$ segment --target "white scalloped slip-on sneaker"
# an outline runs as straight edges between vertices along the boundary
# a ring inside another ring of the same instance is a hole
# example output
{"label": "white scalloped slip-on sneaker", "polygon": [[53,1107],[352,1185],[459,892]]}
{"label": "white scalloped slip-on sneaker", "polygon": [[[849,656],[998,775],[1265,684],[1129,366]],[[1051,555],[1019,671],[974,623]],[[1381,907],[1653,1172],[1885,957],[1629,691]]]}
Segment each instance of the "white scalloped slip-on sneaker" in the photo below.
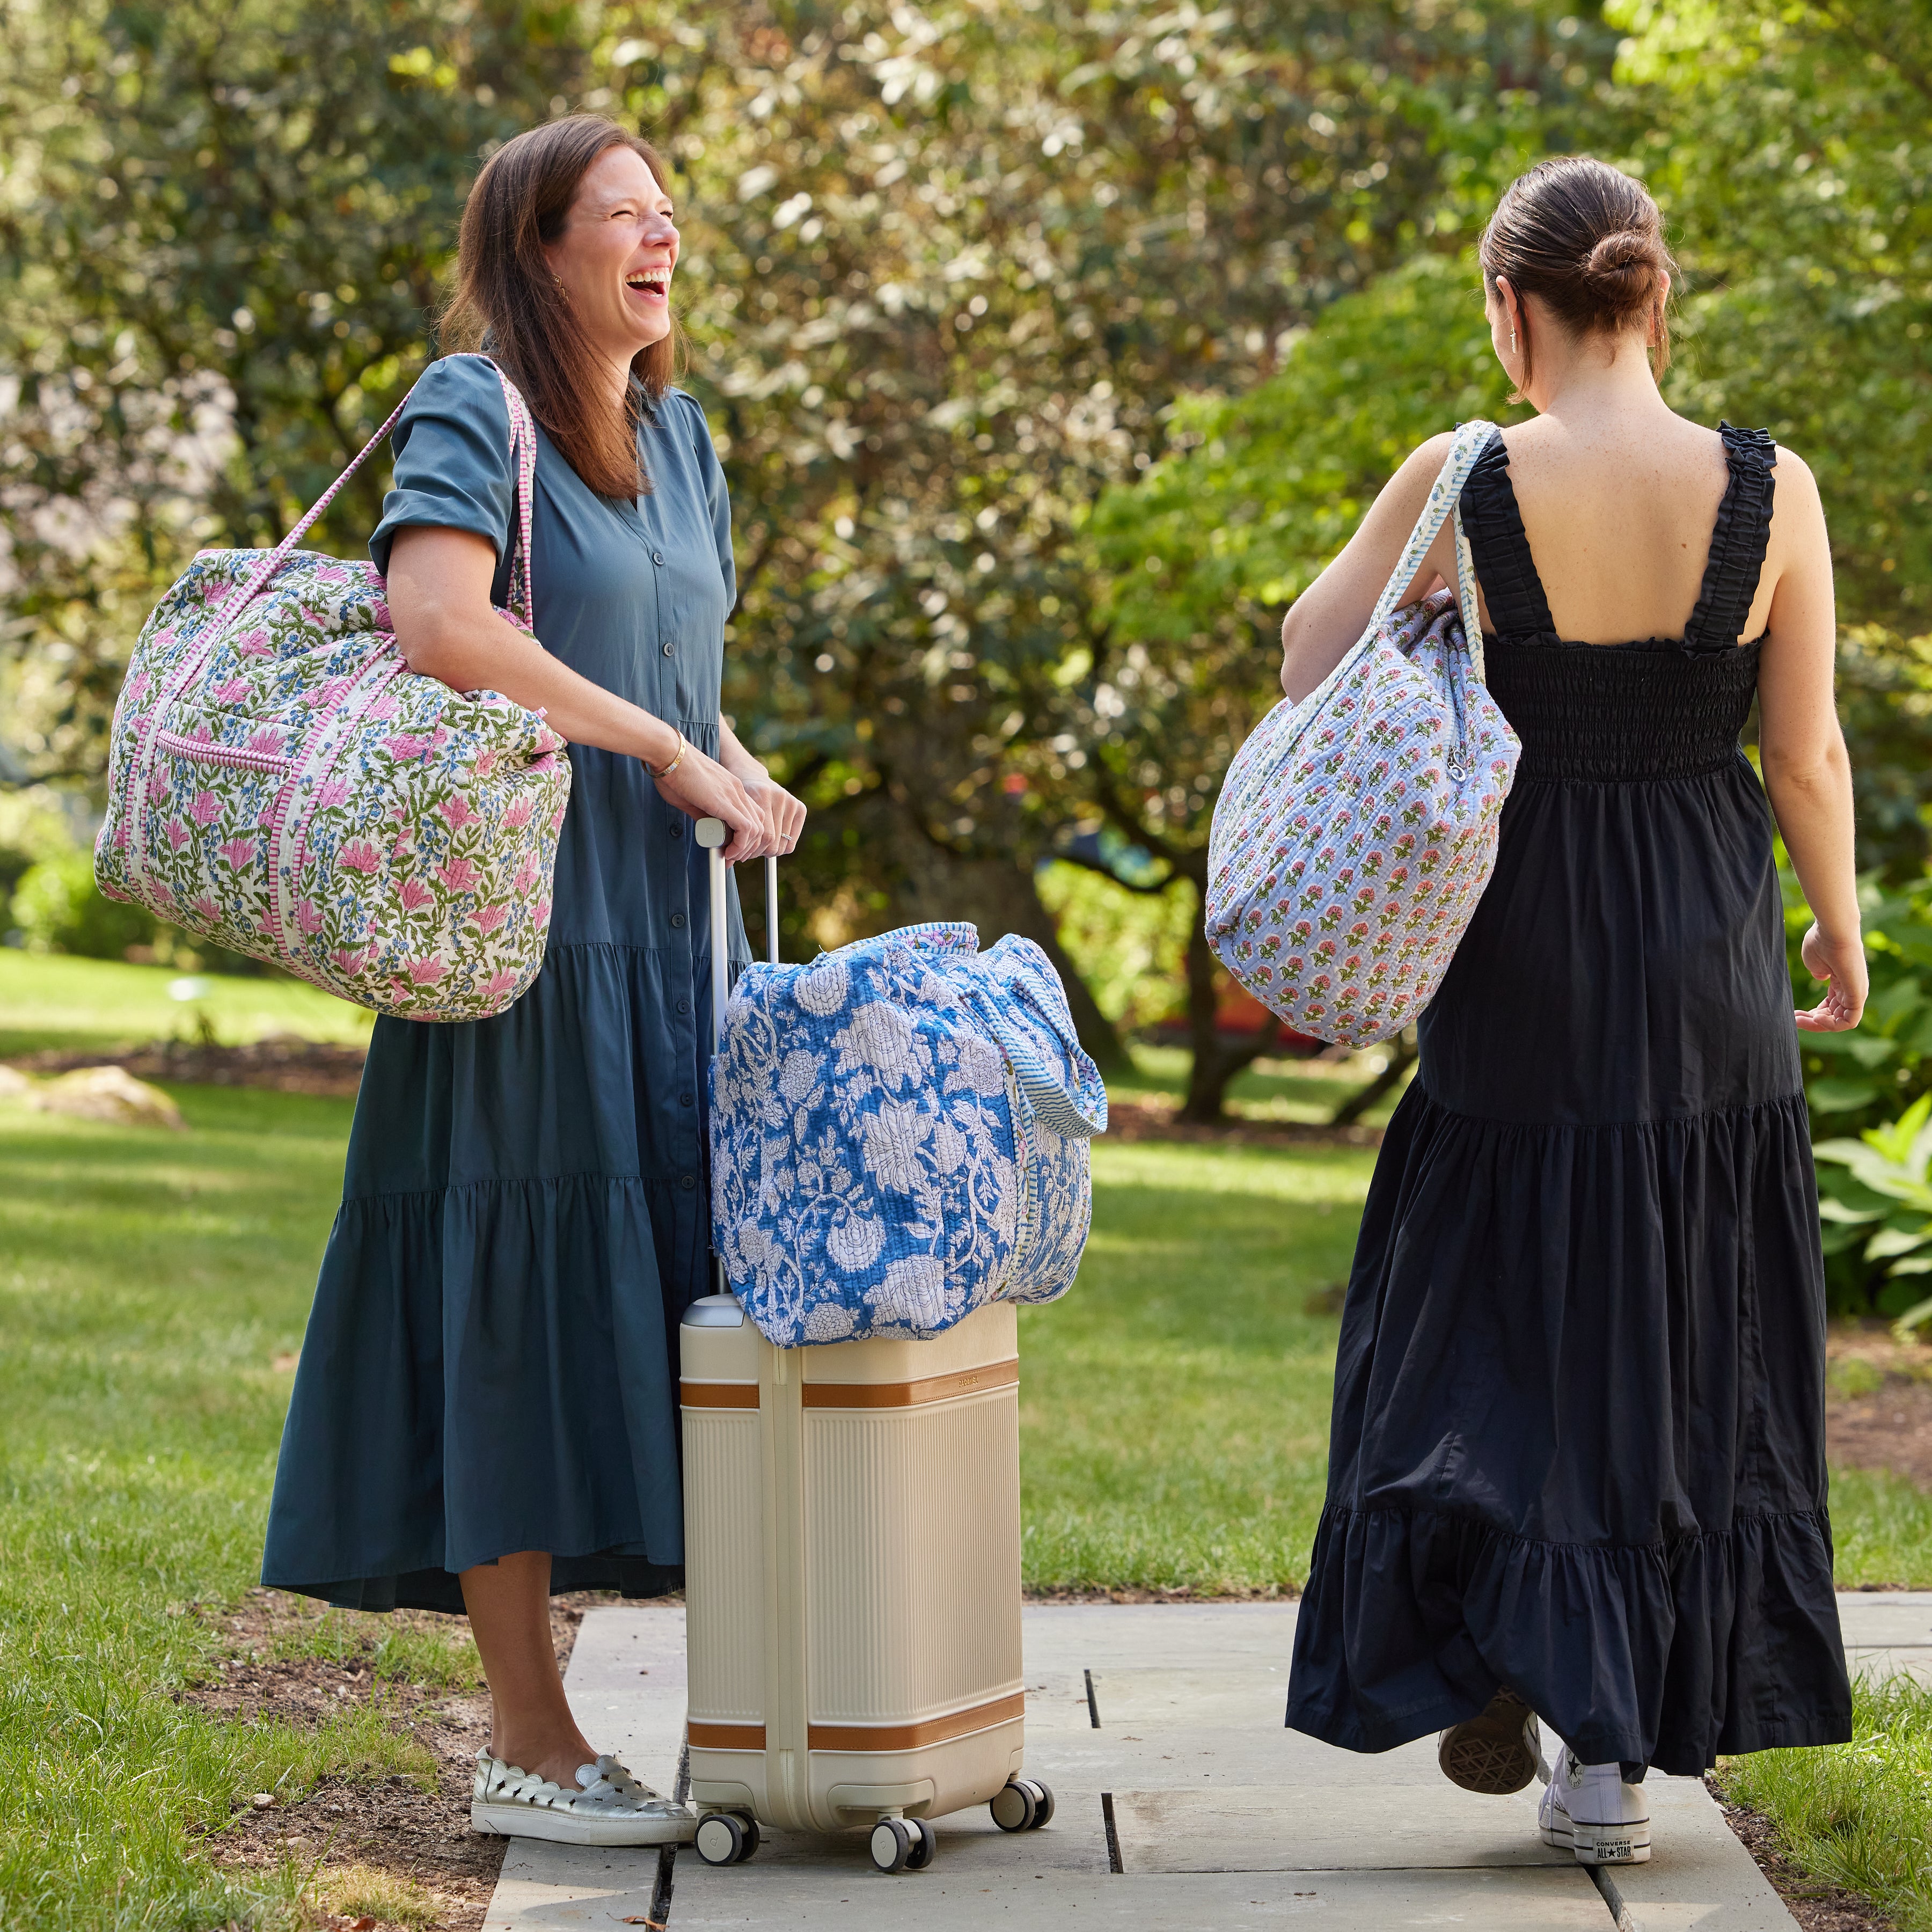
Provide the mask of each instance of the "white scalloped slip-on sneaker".
{"label": "white scalloped slip-on sneaker", "polygon": [[634,1778],[616,1758],[604,1754],[577,1772],[577,1790],[571,1790],[496,1759],[486,1750],[478,1750],[472,1791],[472,1825],[479,1832],[600,1846],[689,1844],[694,1835],[698,1820],[691,1808],[664,1798]]}
{"label": "white scalloped slip-on sneaker", "polygon": [[1567,1748],[1541,1798],[1539,1824],[1544,1843],[1552,1848],[1572,1850],[1579,1862],[1587,1865],[1636,1864],[1648,1862],[1652,1853],[1647,1799],[1642,1786],[1624,1783],[1618,1763],[1584,1766]]}

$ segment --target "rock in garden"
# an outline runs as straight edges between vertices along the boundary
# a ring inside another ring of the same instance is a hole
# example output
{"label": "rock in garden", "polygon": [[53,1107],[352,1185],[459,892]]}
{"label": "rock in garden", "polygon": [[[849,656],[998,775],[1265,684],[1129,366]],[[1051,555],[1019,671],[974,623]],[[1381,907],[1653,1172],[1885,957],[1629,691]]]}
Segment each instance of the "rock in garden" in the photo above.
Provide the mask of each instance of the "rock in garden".
{"label": "rock in garden", "polygon": [[176,1103],[163,1090],[133,1077],[118,1066],[78,1070],[45,1082],[34,1098],[42,1110],[76,1118],[119,1125],[150,1126],[184,1131],[185,1124]]}

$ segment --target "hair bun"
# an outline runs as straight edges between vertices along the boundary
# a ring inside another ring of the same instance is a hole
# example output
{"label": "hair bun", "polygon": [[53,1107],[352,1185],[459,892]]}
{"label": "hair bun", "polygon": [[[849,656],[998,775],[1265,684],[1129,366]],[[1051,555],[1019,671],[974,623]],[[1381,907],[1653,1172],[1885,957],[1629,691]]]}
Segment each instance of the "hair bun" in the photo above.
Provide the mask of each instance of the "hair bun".
{"label": "hair bun", "polygon": [[1660,237],[1639,229],[1626,229],[1605,236],[1596,242],[1581,267],[1582,278],[1605,307],[1616,310],[1641,308],[1652,299],[1665,262]]}

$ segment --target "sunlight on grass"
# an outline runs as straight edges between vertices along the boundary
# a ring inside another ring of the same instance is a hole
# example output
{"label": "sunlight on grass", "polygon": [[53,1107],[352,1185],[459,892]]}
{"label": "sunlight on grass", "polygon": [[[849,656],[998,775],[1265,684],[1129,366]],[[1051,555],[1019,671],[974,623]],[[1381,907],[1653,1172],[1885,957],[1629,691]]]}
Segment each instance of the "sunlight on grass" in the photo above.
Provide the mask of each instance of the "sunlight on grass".
{"label": "sunlight on grass", "polygon": [[[183,975],[174,969],[0,949],[0,1058],[50,1049],[104,1052],[164,1039],[196,1037],[203,1015],[217,1041],[233,1046],[282,1032],[316,1040],[366,1044],[374,1016],[293,979],[233,975]],[[207,990],[191,1001],[172,998],[169,988],[191,978]]]}
{"label": "sunlight on grass", "polygon": [[[1377,1048],[1336,1063],[1316,1060],[1263,1059],[1238,1073],[1226,1088],[1226,1110],[1232,1118],[1264,1122],[1321,1124],[1330,1120],[1336,1109],[1382,1069],[1384,1050]],[[1190,1054],[1183,1048],[1136,1043],[1132,1048],[1134,1072],[1110,1079],[1110,1088],[1120,1094],[1159,1093],[1180,1096],[1186,1091]],[[1399,1088],[1386,1095],[1363,1117],[1366,1125],[1384,1125],[1401,1095]]]}
{"label": "sunlight on grass", "polygon": [[220,1873],[194,1846],[258,1790],[298,1796],[322,1776],[428,1778],[432,1764],[381,1706],[346,1708],[314,1727],[230,1722],[175,1701],[174,1691],[208,1675],[221,1640],[190,1606],[235,1599],[257,1576],[262,1516],[288,1386],[270,1364],[298,1343],[339,1182],[349,1105],[244,1090],[179,1088],[190,1136],[158,1135],[0,1108],[0,1408],[8,1423],[0,1441],[0,1923],[67,1932],[101,1925],[296,1925],[296,1898],[273,1873]]}
{"label": "sunlight on grass", "polygon": [[1832,1472],[1830,1510],[1834,1548],[1834,1574],[1840,1587],[1850,1588],[1869,1585],[1915,1588],[1932,1588],[1932,1496],[1903,1477],[1881,1471],[1843,1469]]}
{"label": "sunlight on grass", "polygon": [[384,1924],[414,1928],[433,1924],[440,1916],[436,1901],[424,1888],[407,1878],[364,1866],[350,1866],[323,1874],[314,1888],[316,1901],[326,1910],[350,1920],[367,1915]]}
{"label": "sunlight on grass", "polygon": [[1307,1312],[1310,1295],[1344,1279],[1372,1155],[1352,1150],[1280,1152],[1150,1144],[1095,1145],[1095,1229],[1078,1283],[1061,1303],[1022,1312],[1025,1580],[1036,1590],[1126,1586],[1219,1593],[1288,1590],[1299,1586],[1323,1496],[1336,1318]]}
{"label": "sunlight on grass", "polygon": [[1874,1683],[1862,1678],[1854,1680],[1854,1739],[1848,1746],[1766,1751],[1722,1762],[1716,1776],[1726,1796],[1766,1814],[1778,1827],[1781,1848],[1809,1874],[1866,1894],[1892,1915],[1899,1932],[1932,1932],[1932,1688],[1902,1677]]}

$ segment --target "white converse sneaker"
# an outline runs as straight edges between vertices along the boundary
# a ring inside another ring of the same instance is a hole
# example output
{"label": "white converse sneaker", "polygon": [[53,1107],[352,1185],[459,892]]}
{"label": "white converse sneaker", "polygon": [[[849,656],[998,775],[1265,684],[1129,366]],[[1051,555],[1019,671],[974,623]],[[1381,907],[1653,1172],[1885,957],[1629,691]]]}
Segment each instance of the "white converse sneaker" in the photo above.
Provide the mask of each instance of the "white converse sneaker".
{"label": "white converse sneaker", "polygon": [[691,1843],[698,1820],[691,1808],[665,1798],[635,1779],[616,1758],[605,1754],[578,1770],[576,1790],[570,1790],[495,1758],[486,1750],[478,1750],[472,1790],[472,1827],[480,1832],[538,1838],[568,1844],[619,1846]]}
{"label": "white converse sneaker", "polygon": [[1541,1799],[1539,1822],[1544,1842],[1553,1848],[1572,1850],[1579,1862],[1587,1865],[1642,1863],[1652,1858],[1648,1803],[1642,1786],[1624,1783],[1618,1763],[1584,1766],[1567,1748]]}
{"label": "white converse sneaker", "polygon": [[1438,1741],[1438,1763],[1445,1776],[1460,1787],[1486,1795],[1510,1795],[1526,1787],[1541,1767],[1540,1728],[1534,1712],[1514,1692],[1502,1687],[1479,1716],[1443,1731]]}

